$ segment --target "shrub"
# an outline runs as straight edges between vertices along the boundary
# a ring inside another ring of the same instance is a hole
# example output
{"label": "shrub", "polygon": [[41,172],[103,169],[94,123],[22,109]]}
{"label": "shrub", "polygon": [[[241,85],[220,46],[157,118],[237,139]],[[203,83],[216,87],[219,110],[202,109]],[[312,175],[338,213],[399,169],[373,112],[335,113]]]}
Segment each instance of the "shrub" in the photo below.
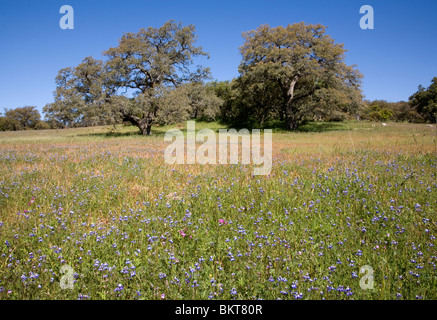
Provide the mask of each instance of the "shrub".
{"label": "shrub", "polygon": [[35,124],[34,129],[39,130],[44,130],[49,129],[51,128],[49,124],[47,122],[43,121],[39,121]]}
{"label": "shrub", "polygon": [[0,117],[0,131],[13,131],[22,130],[23,128],[19,122],[17,120],[6,117]]}

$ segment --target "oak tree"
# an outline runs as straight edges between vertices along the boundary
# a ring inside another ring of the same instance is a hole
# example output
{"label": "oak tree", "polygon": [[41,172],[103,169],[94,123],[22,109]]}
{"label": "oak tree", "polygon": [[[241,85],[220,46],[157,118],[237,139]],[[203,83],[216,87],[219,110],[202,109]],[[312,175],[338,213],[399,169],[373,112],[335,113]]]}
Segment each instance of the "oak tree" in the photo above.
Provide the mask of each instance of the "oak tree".
{"label": "oak tree", "polygon": [[109,105],[110,98],[114,96],[116,92],[116,88],[110,85],[104,63],[91,57],[86,57],[78,66],[61,69],[58,73],[55,80],[57,86],[54,95],[55,101],[46,105],[43,109],[46,116],[50,122],[55,123],[62,127],[96,125],[100,124],[113,123],[117,122],[117,114]]}
{"label": "oak tree", "polygon": [[[360,86],[362,75],[352,66],[348,66],[344,61],[345,50],[342,44],[335,43],[333,39],[325,33],[325,27],[319,24],[315,25],[299,23],[290,25],[273,28],[267,25],[263,25],[254,30],[242,34],[246,42],[239,48],[243,58],[239,68],[240,76],[252,86],[246,85],[254,94],[261,93],[265,100],[266,95],[261,92],[274,90],[279,92],[280,101],[280,117],[284,118],[289,129],[295,129],[308,117],[316,117],[329,116],[334,110],[348,112],[362,101]],[[257,108],[267,108],[271,110],[277,107],[279,95],[275,95],[272,102],[265,101]],[[262,115],[267,112],[257,112]],[[257,88],[257,92],[252,90]]]}
{"label": "oak tree", "polygon": [[176,88],[184,83],[195,82],[201,82],[209,77],[209,69],[201,66],[193,66],[194,62],[193,58],[197,56],[209,56],[201,47],[194,45],[197,39],[194,25],[183,26],[180,22],[168,21],[162,27],[142,29],[137,33],[125,33],[119,41],[118,46],[109,49],[103,53],[108,58],[107,65],[108,79],[110,79],[110,86],[125,91],[132,90],[141,97],[138,105],[135,109],[135,114],[130,112],[131,108],[123,109],[122,113],[123,120],[138,126],[142,134],[149,135],[151,131],[151,126],[158,118],[158,112],[161,107],[160,103],[165,100],[154,98],[162,96],[160,91],[163,87],[170,88]]}
{"label": "oak tree", "polygon": [[22,128],[27,129],[34,128],[36,124],[40,121],[41,116],[38,110],[35,106],[24,106],[26,107],[21,107],[13,109],[7,110],[5,112],[5,118],[11,119],[14,123],[14,121],[19,125],[14,127],[14,130],[20,129]]}

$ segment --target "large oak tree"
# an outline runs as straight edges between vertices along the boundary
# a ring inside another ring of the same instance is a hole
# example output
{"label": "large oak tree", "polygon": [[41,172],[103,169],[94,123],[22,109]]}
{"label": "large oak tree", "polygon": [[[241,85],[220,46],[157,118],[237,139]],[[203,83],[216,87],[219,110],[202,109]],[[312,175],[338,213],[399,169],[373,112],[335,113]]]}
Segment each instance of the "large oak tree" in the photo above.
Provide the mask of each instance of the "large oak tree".
{"label": "large oak tree", "polygon": [[[263,25],[254,30],[242,34],[246,42],[239,48],[242,55],[242,61],[239,67],[240,77],[244,79],[245,87],[257,89],[261,93],[265,90],[279,90],[281,100],[280,117],[285,119],[288,128],[296,129],[303,120],[310,116],[325,115],[340,109],[348,109],[360,103],[362,99],[359,87],[362,76],[353,66],[346,65],[344,61],[345,50],[342,44],[335,43],[333,39],[325,33],[325,27],[319,24],[315,25],[299,23],[290,25],[273,28],[267,25]],[[258,114],[265,115],[279,103],[275,95],[272,103],[266,102],[259,108],[270,108],[265,112],[258,112]],[[263,94],[264,100],[267,95]]]}
{"label": "large oak tree", "polygon": [[32,106],[24,106],[26,107],[21,107],[13,109],[7,110],[5,112],[5,118],[13,120],[17,122],[18,126],[12,130],[23,128],[25,129],[34,128],[39,121],[41,117],[39,112],[36,107]]}
{"label": "large oak tree", "polygon": [[56,78],[55,102],[47,105],[44,109],[47,117],[58,122],[61,126],[90,125],[127,121],[137,126],[143,135],[150,135],[153,123],[168,123],[185,120],[192,116],[205,116],[212,118],[218,113],[220,102],[211,90],[203,85],[203,80],[209,78],[209,69],[201,66],[193,66],[195,56],[208,56],[201,47],[195,46],[196,37],[194,25],[184,26],[180,23],[169,21],[159,28],[142,29],[137,33],[126,33],[119,41],[118,45],[105,51],[106,61],[97,60],[92,57],[87,57],[78,66],[61,69]]}
{"label": "large oak tree", "polygon": [[139,127],[142,133],[149,135],[152,125],[157,119],[161,101],[166,101],[160,98],[162,88],[175,88],[185,83],[194,82],[201,82],[209,77],[209,69],[201,66],[194,66],[193,58],[197,56],[208,56],[200,46],[195,46],[196,39],[195,29],[193,25],[184,26],[173,21],[169,21],[159,28],[142,29],[137,33],[127,33],[120,39],[117,47],[111,48],[103,54],[108,57],[107,66],[107,74],[111,86],[118,89],[133,90],[138,94],[144,108],[126,108],[121,110],[123,119]]}

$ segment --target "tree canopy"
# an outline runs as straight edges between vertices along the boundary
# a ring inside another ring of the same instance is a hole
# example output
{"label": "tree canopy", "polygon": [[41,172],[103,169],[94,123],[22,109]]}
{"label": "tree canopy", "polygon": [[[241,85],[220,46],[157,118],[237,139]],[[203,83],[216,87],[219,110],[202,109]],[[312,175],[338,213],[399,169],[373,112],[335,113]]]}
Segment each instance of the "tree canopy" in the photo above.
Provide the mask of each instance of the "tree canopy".
{"label": "tree canopy", "polygon": [[5,118],[11,119],[11,120],[15,121],[14,127],[12,130],[26,129],[35,128],[38,122],[40,121],[41,117],[39,112],[35,106],[27,106],[23,107],[13,109],[6,110],[5,114]]}
{"label": "tree canopy", "polygon": [[[44,110],[48,117],[58,122],[63,126],[98,124],[104,122],[128,121],[137,126],[143,134],[149,135],[153,124],[159,122],[179,121],[185,118],[181,115],[194,113],[210,117],[217,113],[214,109],[218,108],[220,103],[211,90],[202,89],[203,81],[210,77],[210,69],[200,66],[193,66],[195,56],[208,56],[201,47],[194,45],[197,39],[194,25],[184,26],[173,21],[169,21],[159,28],[140,29],[138,33],[125,33],[116,47],[110,48],[104,52],[107,62],[87,57],[76,68],[67,68],[60,70],[56,78],[55,102],[46,106]],[[128,100],[123,97],[129,90],[134,96]],[[188,83],[198,84],[190,86],[183,85]]]}
{"label": "tree canopy", "polygon": [[431,83],[429,87],[425,89],[422,85],[419,85],[417,92],[412,95],[409,99],[411,106],[415,108],[419,114],[423,116],[426,121],[433,122],[437,122],[437,77],[434,77],[431,81]]}
{"label": "tree canopy", "polygon": [[[142,134],[149,135],[153,124],[169,124],[190,119],[220,120],[234,126],[249,126],[269,124],[276,121],[294,131],[306,120],[340,121],[351,117],[359,119],[382,121],[434,121],[437,113],[437,78],[433,79],[431,85],[426,89],[421,86],[408,102],[364,101],[361,90],[362,75],[356,68],[345,63],[345,48],[327,34],[324,25],[299,23],[275,27],[264,25],[242,34],[245,43],[239,48],[242,58],[239,67],[239,76],[231,81],[216,81],[205,83],[211,78],[209,68],[194,64],[195,57],[210,57],[196,42],[195,27],[171,20],[158,28],[141,29],[136,33],[126,33],[118,40],[118,45],[103,52],[104,60],[98,60],[90,56],[83,59],[78,66],[61,69],[56,77],[55,101],[43,107],[44,113],[53,127],[85,126],[129,122],[139,128]],[[9,120],[3,127],[18,127],[20,123]]]}
{"label": "tree canopy", "polygon": [[[196,39],[195,29],[193,25],[184,26],[173,21],[169,21],[159,28],[142,29],[137,33],[126,33],[119,41],[119,45],[104,52],[104,55],[108,57],[107,65],[107,78],[109,86],[126,90],[130,89],[135,90],[139,97],[137,101],[142,101],[134,114],[125,108],[120,110],[124,121],[128,121],[138,126],[143,134],[150,134],[151,125],[156,122],[159,117],[159,111],[164,103],[167,110],[172,102],[176,107],[181,97],[170,101],[163,99],[162,94],[167,87],[176,88],[184,83],[195,82],[201,82],[210,76],[210,70],[199,65],[193,70],[193,58],[197,56],[208,56],[200,46],[195,46]],[[184,104],[179,107],[184,110]],[[181,94],[182,91],[175,91]]]}
{"label": "tree canopy", "polygon": [[[349,112],[362,101],[360,87],[362,75],[352,66],[346,65],[344,61],[345,50],[342,44],[335,43],[333,39],[325,34],[325,27],[319,24],[315,25],[299,23],[286,26],[273,28],[267,25],[263,25],[254,30],[242,34],[246,42],[239,48],[243,58],[239,68],[241,82],[245,89],[253,93],[254,97],[260,97],[264,99],[263,103],[256,106],[256,109],[267,107],[267,111],[256,112],[264,115],[276,109],[280,118],[284,118],[289,129],[296,129],[307,116],[325,116],[331,114],[335,111],[345,111]],[[270,99],[267,93],[277,91]]]}

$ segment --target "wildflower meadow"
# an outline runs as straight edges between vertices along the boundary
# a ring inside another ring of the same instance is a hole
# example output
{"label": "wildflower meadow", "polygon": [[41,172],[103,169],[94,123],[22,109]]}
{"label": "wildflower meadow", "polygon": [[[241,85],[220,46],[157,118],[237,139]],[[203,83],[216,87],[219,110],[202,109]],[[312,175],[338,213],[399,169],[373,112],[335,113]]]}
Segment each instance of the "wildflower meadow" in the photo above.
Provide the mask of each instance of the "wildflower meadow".
{"label": "wildflower meadow", "polygon": [[[164,161],[164,150],[170,144],[164,140],[164,133],[172,127],[153,127],[151,136],[138,135],[135,127],[96,127],[56,130],[0,132],[0,299],[107,299],[186,300],[367,299],[396,300],[437,299],[436,244],[437,227],[436,126],[422,124],[357,122],[305,124],[299,132],[273,131],[272,168],[269,175],[253,175],[252,164],[169,164]],[[220,123],[196,123],[196,131],[206,127],[218,131]]]}

